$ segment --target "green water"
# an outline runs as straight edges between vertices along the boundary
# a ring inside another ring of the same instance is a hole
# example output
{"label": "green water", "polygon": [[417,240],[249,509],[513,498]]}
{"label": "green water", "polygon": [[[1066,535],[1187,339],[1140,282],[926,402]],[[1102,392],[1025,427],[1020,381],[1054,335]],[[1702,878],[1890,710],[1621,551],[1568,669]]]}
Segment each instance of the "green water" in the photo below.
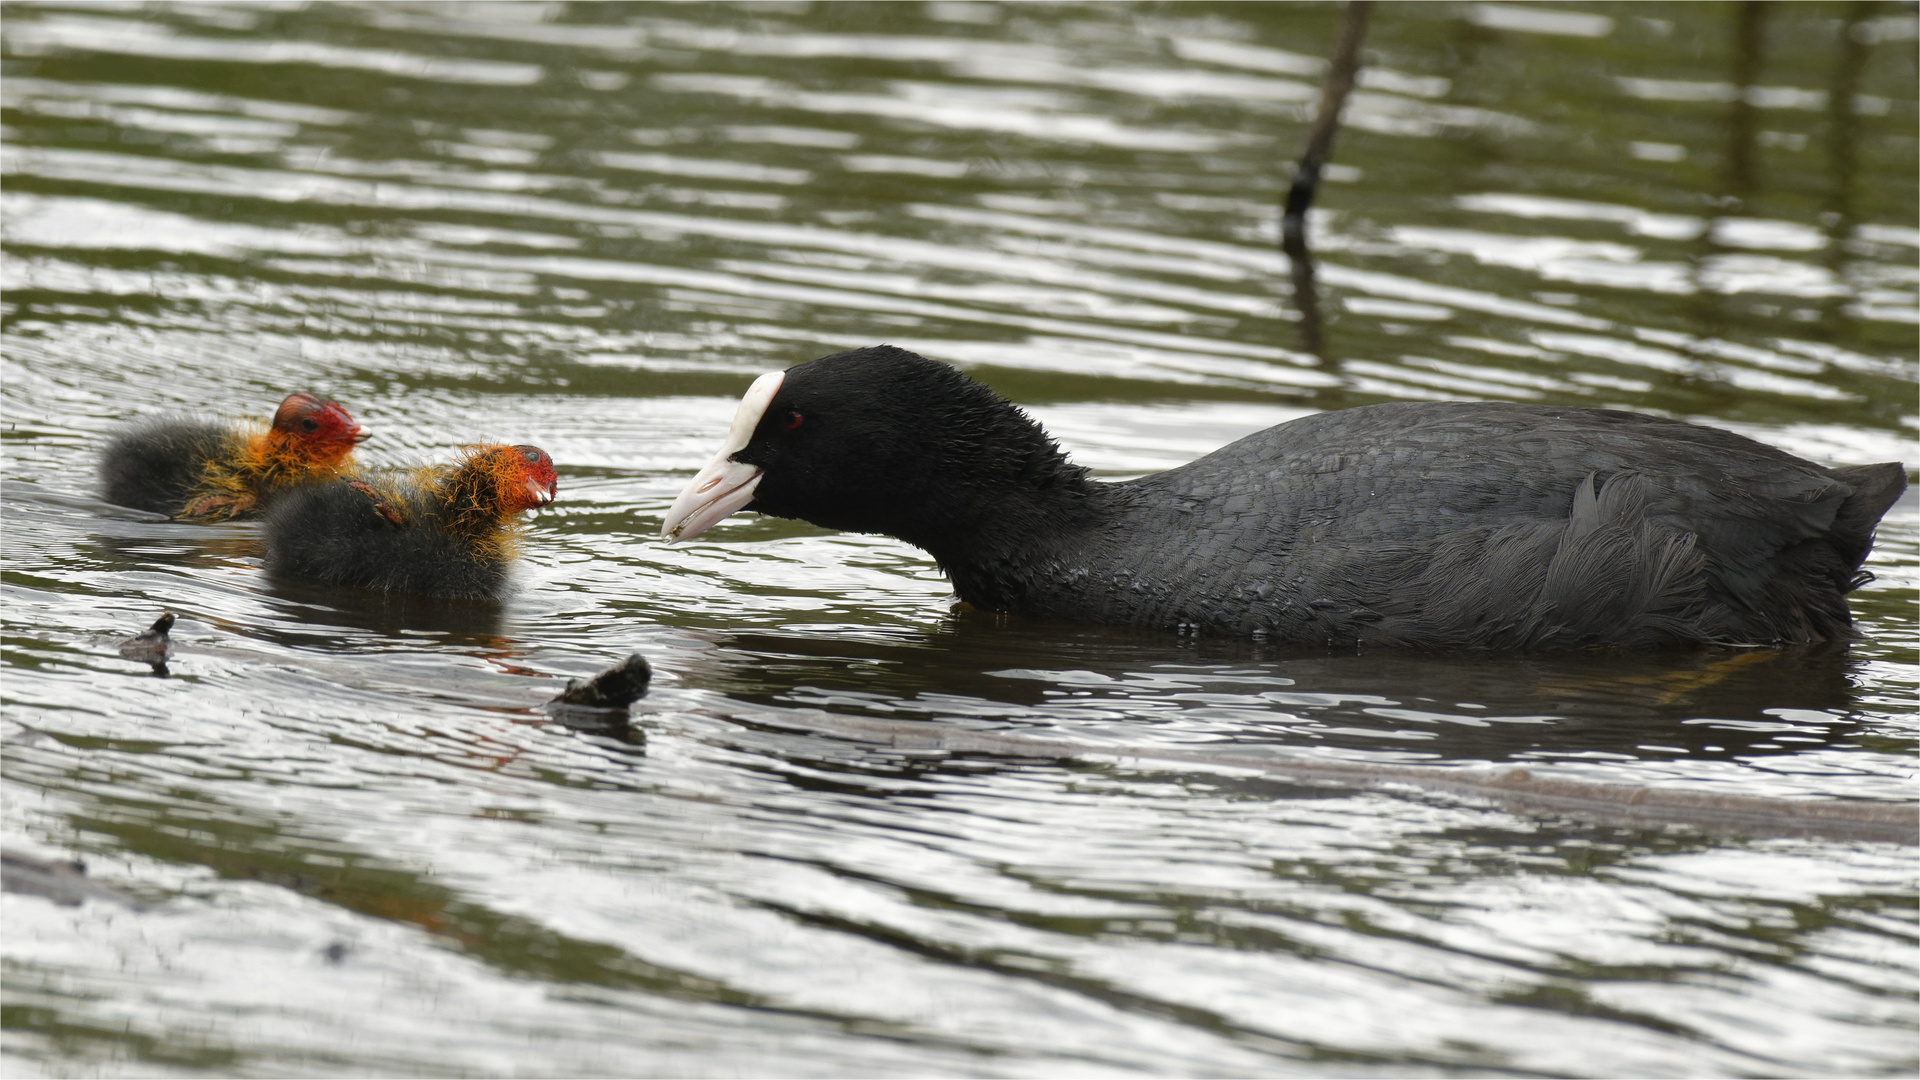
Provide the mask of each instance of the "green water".
{"label": "green water", "polygon": [[[1911,1075],[1917,1001],[1914,849],[1877,842],[1620,820],[1424,790],[1315,787],[1261,769],[1278,752],[1334,764],[1526,767],[1537,775],[1757,797],[1912,804],[1920,518],[1911,494],[1889,514],[1853,608],[1866,638],[1844,649],[1645,658],[1332,656],[1006,621],[951,611],[945,579],[910,546],[741,514],[687,546],[654,539],[665,507],[715,448],[754,374],[882,340],[960,365],[1027,408],[1100,476],[1153,472],[1307,412],[1393,399],[1484,398],[1623,407],[1723,425],[1827,464],[1915,460],[1920,309],[1915,14],[1898,4],[1380,5],[1313,221],[1319,325],[1291,297],[1275,209],[1314,110],[1340,8],[1306,4],[1038,5],[929,4],[0,5],[0,496],[5,608],[0,836],[9,849],[70,859],[148,908],[3,894],[4,1058],[8,1075]],[[541,445],[559,464],[561,501],[529,523],[514,596],[498,607],[402,602],[269,582],[252,527],[157,522],[96,499],[93,455],[115,427],[160,410],[259,415],[296,388],[335,397],[377,434],[361,453],[376,466],[432,462],[477,439]],[[638,650],[658,673],[628,722],[564,722],[539,708],[563,683]],[[179,614],[170,677],[154,679],[113,647],[166,609]]]}

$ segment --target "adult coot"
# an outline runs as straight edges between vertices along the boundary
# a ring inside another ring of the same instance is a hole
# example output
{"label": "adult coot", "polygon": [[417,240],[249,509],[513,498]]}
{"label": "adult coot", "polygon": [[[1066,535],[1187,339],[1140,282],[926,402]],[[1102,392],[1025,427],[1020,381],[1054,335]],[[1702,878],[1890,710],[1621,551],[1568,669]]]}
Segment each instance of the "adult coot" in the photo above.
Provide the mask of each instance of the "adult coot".
{"label": "adult coot", "polygon": [[151,418],[120,433],[109,442],[100,459],[101,493],[109,502],[186,519],[213,520],[255,517],[275,496],[297,485],[327,480],[352,469],[348,460],[354,446],[368,436],[341,405],[302,391],[285,397],[265,431],[251,423],[233,423],[174,416]]}
{"label": "adult coot", "polygon": [[272,575],[292,579],[452,598],[495,598],[505,591],[508,566],[517,553],[517,514],[552,503],[557,493],[557,475],[551,458],[537,447],[490,444],[464,448],[460,464],[306,487],[285,495],[265,517],[265,567]]}
{"label": "adult coot", "polygon": [[1024,412],[949,366],[884,345],[840,353],[761,377],[742,400],[724,447],[677,498],[661,527],[666,540],[691,538],[741,507],[837,529],[892,535],[931,552],[962,599],[978,607],[1038,619],[1261,636],[1288,642],[1494,649],[1809,642],[1852,634],[1845,594],[1869,578],[1860,568],[1879,518],[1906,487],[1898,463],[1827,469],[1727,431],[1619,411],[1503,403],[1391,403],[1318,414],[1256,433],[1183,467],[1121,483],[1091,481]]}

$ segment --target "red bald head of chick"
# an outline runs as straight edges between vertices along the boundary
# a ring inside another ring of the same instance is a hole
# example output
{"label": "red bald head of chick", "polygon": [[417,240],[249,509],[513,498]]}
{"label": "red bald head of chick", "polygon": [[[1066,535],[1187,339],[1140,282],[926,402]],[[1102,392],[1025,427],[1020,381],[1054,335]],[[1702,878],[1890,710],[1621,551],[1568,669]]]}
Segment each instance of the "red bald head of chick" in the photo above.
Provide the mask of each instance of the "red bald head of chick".
{"label": "red bald head of chick", "polygon": [[267,455],[299,461],[308,471],[337,470],[357,444],[369,436],[338,403],[304,392],[287,395],[276,411],[263,448]]}

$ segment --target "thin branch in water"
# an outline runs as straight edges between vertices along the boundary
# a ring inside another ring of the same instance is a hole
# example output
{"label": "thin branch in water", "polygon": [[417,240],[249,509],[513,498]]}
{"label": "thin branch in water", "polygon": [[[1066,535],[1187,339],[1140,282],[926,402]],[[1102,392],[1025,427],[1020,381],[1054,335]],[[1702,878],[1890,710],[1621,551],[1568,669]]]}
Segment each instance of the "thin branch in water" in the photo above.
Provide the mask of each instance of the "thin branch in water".
{"label": "thin branch in water", "polygon": [[1323,168],[1328,159],[1346,100],[1355,83],[1359,67],[1359,48],[1364,37],[1372,0],[1349,0],[1343,12],[1339,33],[1330,63],[1318,113],[1311,129],[1305,150],[1300,158],[1283,207],[1282,224],[1282,247],[1290,252],[1292,247],[1305,248],[1304,225],[1306,212],[1313,200]]}

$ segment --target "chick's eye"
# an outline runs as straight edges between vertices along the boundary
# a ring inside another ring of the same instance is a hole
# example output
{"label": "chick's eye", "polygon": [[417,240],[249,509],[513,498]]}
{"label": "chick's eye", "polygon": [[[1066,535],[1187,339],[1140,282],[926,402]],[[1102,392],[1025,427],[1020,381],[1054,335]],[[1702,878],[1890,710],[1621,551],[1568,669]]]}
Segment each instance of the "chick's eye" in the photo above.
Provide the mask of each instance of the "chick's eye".
{"label": "chick's eye", "polygon": [[301,429],[307,432],[312,432],[317,430],[318,424],[314,418],[308,417],[301,420]]}
{"label": "chick's eye", "polygon": [[525,461],[531,464],[538,463],[541,455],[539,451],[531,450],[523,452],[522,456]]}
{"label": "chick's eye", "polygon": [[797,411],[790,411],[787,416],[785,426],[788,430],[798,429],[802,424],[804,417]]}

